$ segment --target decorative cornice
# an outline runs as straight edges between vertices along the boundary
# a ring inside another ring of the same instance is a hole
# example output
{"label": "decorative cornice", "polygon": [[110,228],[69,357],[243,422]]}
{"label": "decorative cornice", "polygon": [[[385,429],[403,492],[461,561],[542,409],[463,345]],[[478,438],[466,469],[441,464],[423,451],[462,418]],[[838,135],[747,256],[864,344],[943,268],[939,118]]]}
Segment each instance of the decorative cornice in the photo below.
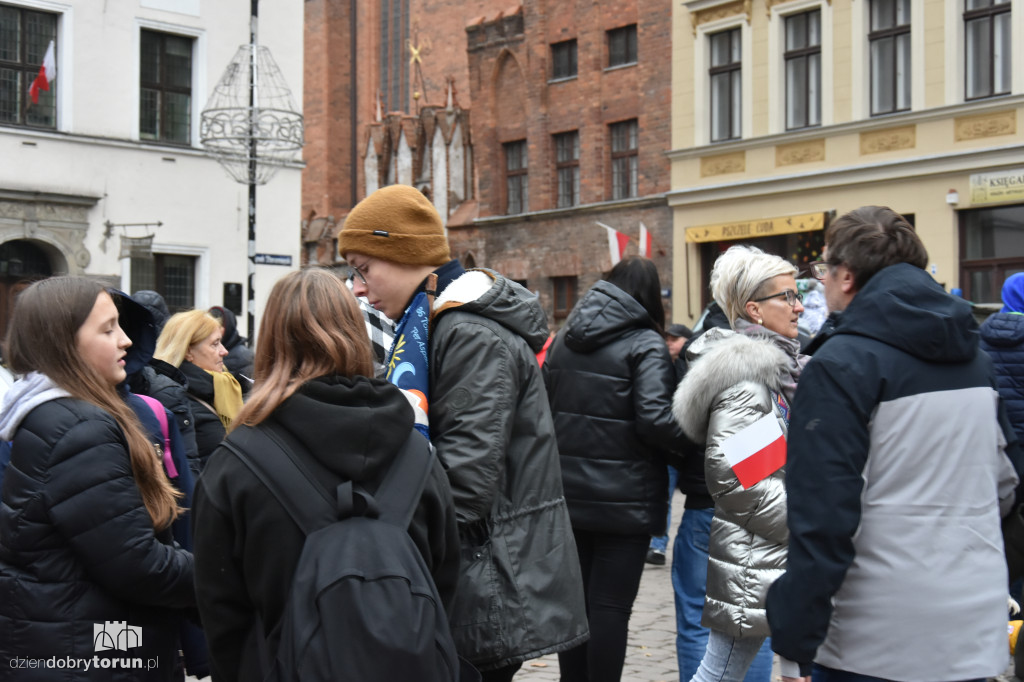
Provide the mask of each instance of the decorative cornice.
{"label": "decorative cornice", "polygon": [[860,133],[860,155],[916,148],[916,125],[906,126],[875,131],[867,131]]}
{"label": "decorative cornice", "polygon": [[735,179],[715,185],[692,186],[667,192],[669,206],[690,205],[774,195],[787,192],[842,187],[857,184],[903,180],[909,177],[956,175],[1019,167],[1024,156],[1024,142],[995,148],[972,149],[886,161],[873,160],[857,165],[810,170],[805,172],[744,179]]}
{"label": "decorative cornice", "polygon": [[[766,14],[769,19],[771,18],[771,12],[772,8],[778,5],[784,4],[791,0],[765,0],[765,6]],[[826,0],[827,4],[831,6],[833,0]]]}
{"label": "decorative cornice", "polygon": [[734,0],[726,4],[711,6],[700,9],[690,9],[690,15],[693,34],[696,37],[698,26],[732,16],[744,16],[748,25],[751,23],[752,0]]}
{"label": "decorative cornice", "polygon": [[716,153],[757,149],[825,136],[829,137],[875,130],[882,130],[900,125],[916,125],[936,121],[949,120],[961,115],[976,115],[980,117],[991,112],[999,112],[1024,105],[1024,95],[1015,95],[982,102],[971,102],[860,120],[799,131],[773,134],[720,143],[709,144],[667,151],[666,155],[673,161],[699,158],[711,152]]}

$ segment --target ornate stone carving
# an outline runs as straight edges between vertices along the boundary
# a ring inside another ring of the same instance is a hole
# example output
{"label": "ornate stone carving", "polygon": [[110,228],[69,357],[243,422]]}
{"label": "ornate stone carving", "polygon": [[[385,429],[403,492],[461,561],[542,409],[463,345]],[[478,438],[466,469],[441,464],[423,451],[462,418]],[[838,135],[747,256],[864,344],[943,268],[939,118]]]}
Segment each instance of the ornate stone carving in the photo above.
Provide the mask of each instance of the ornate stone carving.
{"label": "ornate stone carving", "polygon": [[825,160],[825,142],[824,138],[782,145],[777,145],[776,150],[776,163],[777,167]]}
{"label": "ornate stone carving", "polygon": [[915,148],[916,144],[916,125],[873,131],[861,132],[860,137],[860,155]]}
{"label": "ornate stone carving", "polygon": [[707,177],[725,174],[743,172],[745,171],[745,151],[731,153],[701,158],[701,177]]}
{"label": "ornate stone carving", "polygon": [[751,17],[752,5],[752,0],[735,0],[729,3],[691,12],[690,15],[693,35],[696,36],[698,26],[729,17],[743,15],[749,26]]}
{"label": "ornate stone carving", "polygon": [[[765,0],[765,6],[766,14],[770,20],[771,16],[771,11],[774,6],[782,4],[790,0]],[[828,5],[832,5],[832,0],[826,0]]]}
{"label": "ornate stone carving", "polygon": [[962,141],[1004,135],[1016,134],[1016,110],[1008,110],[1004,111],[970,116],[957,117],[954,122],[954,134],[956,142]]}

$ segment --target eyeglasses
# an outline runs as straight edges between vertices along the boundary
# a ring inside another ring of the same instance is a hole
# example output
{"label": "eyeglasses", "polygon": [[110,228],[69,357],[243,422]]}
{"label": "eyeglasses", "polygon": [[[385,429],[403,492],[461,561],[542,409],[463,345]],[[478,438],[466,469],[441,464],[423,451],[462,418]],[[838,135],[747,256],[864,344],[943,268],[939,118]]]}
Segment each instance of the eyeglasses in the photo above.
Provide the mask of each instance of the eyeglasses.
{"label": "eyeglasses", "polygon": [[753,299],[753,302],[762,302],[773,298],[784,297],[786,302],[792,307],[795,307],[796,303],[803,301],[803,294],[794,291],[790,289],[789,289],[758,299]]}
{"label": "eyeglasses", "polygon": [[810,273],[816,280],[823,280],[828,273],[829,267],[828,263],[824,261],[813,261],[808,264]]}
{"label": "eyeglasses", "polygon": [[350,265],[348,269],[347,279],[349,283],[354,283],[356,276],[361,281],[363,285],[369,286],[365,276],[365,275],[368,270],[368,263],[365,263],[361,266]]}

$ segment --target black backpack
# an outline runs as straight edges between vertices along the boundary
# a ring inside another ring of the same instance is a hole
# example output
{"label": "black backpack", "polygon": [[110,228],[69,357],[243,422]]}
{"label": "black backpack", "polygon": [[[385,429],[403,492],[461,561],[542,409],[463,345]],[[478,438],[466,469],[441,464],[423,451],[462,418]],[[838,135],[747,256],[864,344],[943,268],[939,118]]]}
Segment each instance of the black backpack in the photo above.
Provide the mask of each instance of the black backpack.
{"label": "black backpack", "polygon": [[[460,666],[444,609],[427,565],[407,531],[432,466],[432,456],[425,437],[413,430],[373,495],[351,481],[340,484],[333,497],[297,453],[305,451],[289,435],[270,426],[262,429],[238,429],[236,437],[223,442],[265,485],[307,535],[280,626],[280,644],[267,682],[390,682],[401,680],[459,682]],[[262,457],[251,457],[230,441],[252,442],[262,431],[283,455],[266,448],[266,439],[261,439]],[[471,667],[460,677],[462,682],[479,677]]]}

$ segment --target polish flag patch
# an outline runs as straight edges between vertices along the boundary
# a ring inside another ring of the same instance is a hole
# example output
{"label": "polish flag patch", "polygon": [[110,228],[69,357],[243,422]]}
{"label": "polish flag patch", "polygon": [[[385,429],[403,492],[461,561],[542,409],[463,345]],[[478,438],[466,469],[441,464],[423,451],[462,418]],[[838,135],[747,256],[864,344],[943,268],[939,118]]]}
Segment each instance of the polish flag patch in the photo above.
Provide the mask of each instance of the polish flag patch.
{"label": "polish flag patch", "polygon": [[722,443],[721,447],[726,459],[743,488],[748,489],[769,476],[784,466],[786,459],[786,441],[779,423],[773,414],[769,413],[741,431],[725,439]]}

